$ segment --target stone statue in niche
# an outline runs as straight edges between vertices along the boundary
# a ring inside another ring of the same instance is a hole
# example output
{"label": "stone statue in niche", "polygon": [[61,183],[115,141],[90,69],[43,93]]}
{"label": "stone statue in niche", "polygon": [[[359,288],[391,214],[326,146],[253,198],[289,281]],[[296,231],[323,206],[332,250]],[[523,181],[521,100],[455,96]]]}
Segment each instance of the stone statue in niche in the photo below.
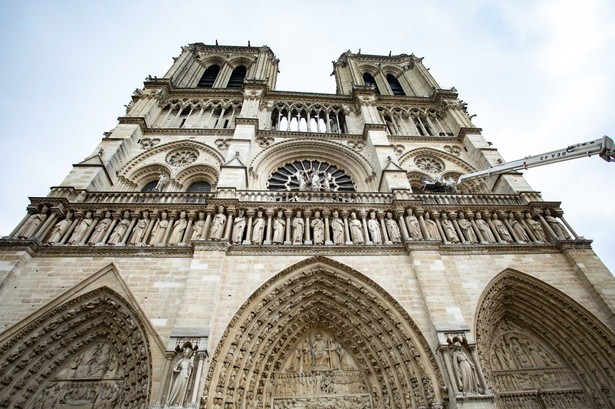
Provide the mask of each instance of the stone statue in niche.
{"label": "stone statue in niche", "polygon": [[442,220],[441,222],[443,230],[446,236],[447,240],[453,243],[458,243],[460,242],[459,237],[451,220],[449,220],[446,214],[442,214]]}
{"label": "stone statue in niche", "polygon": [[466,219],[463,213],[459,214],[458,224],[466,240],[471,243],[478,243],[478,238],[474,230],[470,221]]}
{"label": "stone statue in niche", "polygon": [[205,239],[205,231],[204,233],[205,223],[204,216],[203,212],[199,212],[199,219],[195,222],[194,227],[192,233],[191,240],[200,240]]}
{"label": "stone statue in niche", "polygon": [[162,192],[168,181],[167,177],[162,173],[160,173],[159,178],[156,185],[152,190],[152,192]]}
{"label": "stone statue in niche", "polygon": [[64,219],[60,221],[55,224],[53,229],[46,242],[49,244],[54,244],[59,242],[68,230],[72,223],[72,213],[69,212]]}
{"label": "stone statue in niche", "polygon": [[544,218],[558,238],[563,240],[570,239],[570,236],[557,219],[557,218],[552,216],[550,210],[545,210],[545,214]]}
{"label": "stone statue in niche", "polygon": [[20,233],[18,234],[18,238],[27,239],[33,236],[45,218],[48,209],[45,205],[40,213],[34,214],[29,217],[22,227]]}
{"label": "stone statue in niche", "polygon": [[340,219],[337,211],[334,211],[331,222],[331,227],[333,234],[333,241],[335,245],[344,244],[344,222]]}
{"label": "stone statue in niche", "polygon": [[296,215],[292,221],[292,244],[303,244],[303,239],[305,228],[305,223],[302,217],[301,211],[297,211]]}
{"label": "stone statue in niche", "polygon": [[406,222],[411,239],[416,240],[423,240],[423,235],[420,226],[420,224],[417,218],[413,213],[413,209],[409,208],[407,210]]}
{"label": "stone statue in niche", "polygon": [[351,237],[353,244],[363,244],[364,242],[363,234],[362,229],[362,224],[360,220],[358,220],[355,212],[352,212],[350,215],[349,225]]}
{"label": "stone statue in niche", "polygon": [[428,240],[441,240],[440,234],[436,223],[433,219],[432,221],[429,213],[425,213],[425,219],[424,219],[426,230],[427,237],[425,238]]}
{"label": "stone statue in niche", "polygon": [[233,221],[233,228],[231,240],[233,244],[239,244],[242,242],[245,229],[246,225],[246,220],[244,216],[244,210],[239,210],[237,215]]}
{"label": "stone statue in niche", "polygon": [[162,241],[166,234],[167,229],[169,225],[169,221],[167,219],[167,213],[163,212],[160,219],[156,224],[150,235],[150,244],[154,246],[159,244],[162,245]]}
{"label": "stone statue in niche", "polygon": [[545,243],[549,241],[540,222],[537,221],[533,219],[530,213],[528,213],[530,212],[526,213],[526,222],[534,234],[534,235],[539,242],[545,242]]}
{"label": "stone statue in niche", "polygon": [[513,213],[509,213],[508,220],[509,224],[520,240],[524,242],[531,242],[530,238],[526,230],[525,226],[523,226],[520,222],[515,219]]}
{"label": "stone statue in niche", "polygon": [[314,244],[319,245],[324,244],[324,223],[319,211],[316,211],[312,220],[310,224],[313,232],[313,240]]}
{"label": "stone statue in niche", "polygon": [[101,245],[106,233],[112,222],[111,217],[111,212],[107,211],[105,215],[105,218],[99,221],[95,228],[93,233],[88,241],[88,245]]}
{"label": "stone statue in niche", "polygon": [[514,240],[511,235],[507,228],[502,221],[498,219],[498,217],[494,212],[492,222],[494,226],[501,238],[503,242],[511,243],[515,241]]}
{"label": "stone statue in niche", "polygon": [[452,347],[452,362],[458,390],[459,391],[465,394],[470,393],[481,393],[475,365],[460,343],[457,340]]}
{"label": "stone statue in niche", "polygon": [[130,244],[135,245],[144,245],[144,239],[145,233],[149,223],[149,211],[144,211],[141,218],[138,221],[132,233],[132,236],[130,240]]}
{"label": "stone statue in niche", "polygon": [[373,210],[370,214],[370,218],[367,222],[367,225],[373,244],[378,245],[382,244],[382,236],[380,228],[380,224],[376,218],[376,214]]}
{"label": "stone statue in niche", "polygon": [[182,211],[179,218],[174,222],[172,231],[168,243],[170,245],[176,245],[181,243],[183,236],[187,226],[186,213]]}
{"label": "stone statue in niche", "polygon": [[129,217],[129,212],[127,211],[123,214],[123,219],[120,220],[116,226],[113,232],[108,239],[107,244],[113,245],[122,244],[123,238],[130,224]]}
{"label": "stone statue in niche", "polygon": [[85,216],[77,225],[68,241],[68,244],[73,245],[79,243],[82,239],[84,235],[93,221],[91,212],[87,212]]}
{"label": "stone statue in niche", "polygon": [[477,213],[475,222],[478,229],[485,243],[495,243],[496,241],[495,237],[489,226],[486,221],[482,219],[481,213]]}
{"label": "stone statue in niche", "polygon": [[386,217],[385,223],[388,235],[391,242],[395,244],[398,244],[402,242],[401,235],[399,227],[397,223],[393,218],[392,212],[387,212]]}
{"label": "stone statue in niche", "polygon": [[182,348],[181,355],[173,369],[173,377],[171,386],[166,404],[170,406],[172,405],[183,406],[190,388],[191,377],[194,365],[194,352],[190,345],[186,345]]}
{"label": "stone statue in niche", "polygon": [[253,221],[252,240],[252,244],[262,244],[266,225],[266,221],[263,217],[263,212],[258,210],[255,220]]}
{"label": "stone statue in niche", "polygon": [[273,244],[283,244],[285,231],[286,222],[283,216],[283,212],[280,210],[277,215],[273,222],[273,238],[272,240]]}
{"label": "stone statue in niche", "polygon": [[227,217],[224,213],[224,207],[219,205],[218,213],[214,216],[211,229],[210,236],[210,240],[217,241],[221,240],[224,232],[224,225],[225,227]]}

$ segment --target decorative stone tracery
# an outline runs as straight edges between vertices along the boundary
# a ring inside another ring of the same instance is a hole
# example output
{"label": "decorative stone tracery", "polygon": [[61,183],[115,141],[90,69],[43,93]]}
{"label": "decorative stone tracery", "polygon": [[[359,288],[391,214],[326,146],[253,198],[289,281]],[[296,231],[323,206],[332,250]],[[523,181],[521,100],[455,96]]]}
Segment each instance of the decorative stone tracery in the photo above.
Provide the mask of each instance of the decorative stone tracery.
{"label": "decorative stone tracery", "polygon": [[[283,271],[263,285],[240,309],[228,326],[213,357],[206,383],[203,408],[247,407],[270,408],[274,399],[284,406],[288,399],[308,404],[317,396],[326,395],[331,404],[356,402],[356,408],[389,408],[442,407],[441,389],[443,382],[434,357],[417,327],[403,309],[378,285],[359,273],[341,264],[322,257],[317,257],[300,263]],[[291,389],[280,394],[278,386],[286,378],[292,378],[293,382],[306,381],[304,392],[300,393]],[[347,353],[345,370],[336,372],[332,368],[344,368],[344,364],[331,359],[332,343],[338,344]],[[310,355],[299,363],[292,357],[307,340]],[[297,367],[302,374],[309,368],[309,381],[305,376],[296,380]],[[347,371],[357,375],[343,374]]]}
{"label": "decorative stone tracery", "polygon": [[118,294],[108,288],[103,287],[80,296],[39,316],[14,334],[0,346],[0,407],[23,408],[91,407],[102,408],[146,408],[149,398],[148,394],[151,389],[151,354],[145,328],[134,309]]}

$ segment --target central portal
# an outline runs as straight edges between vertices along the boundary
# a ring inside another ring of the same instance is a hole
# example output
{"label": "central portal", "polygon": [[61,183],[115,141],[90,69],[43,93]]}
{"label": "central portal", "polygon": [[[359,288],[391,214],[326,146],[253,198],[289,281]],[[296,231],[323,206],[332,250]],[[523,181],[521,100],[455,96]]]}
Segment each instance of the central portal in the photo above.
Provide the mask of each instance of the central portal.
{"label": "central portal", "polygon": [[297,344],[291,354],[286,359],[281,372],[275,378],[273,396],[273,409],[289,409],[293,408],[318,409],[334,408],[371,409],[372,407],[366,382],[350,354],[335,338],[332,334],[323,328],[314,329]]}

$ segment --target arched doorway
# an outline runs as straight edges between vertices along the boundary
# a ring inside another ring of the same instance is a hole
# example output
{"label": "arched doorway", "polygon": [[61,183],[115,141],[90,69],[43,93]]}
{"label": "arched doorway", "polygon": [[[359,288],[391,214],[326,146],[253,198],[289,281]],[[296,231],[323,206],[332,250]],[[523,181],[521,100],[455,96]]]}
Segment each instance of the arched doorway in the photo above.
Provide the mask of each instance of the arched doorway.
{"label": "arched doorway", "polygon": [[152,369],[150,348],[145,328],[133,307],[121,296],[107,287],[101,287],[71,300],[35,318],[9,338],[0,348],[0,407],[31,408],[37,409],[78,407],[113,408],[125,407],[136,408],[146,408],[148,404]]}
{"label": "arched doorway", "polygon": [[538,279],[515,271],[509,270],[496,277],[484,292],[478,310],[476,335],[479,354],[484,372],[498,398],[497,403],[499,408],[598,408],[615,407],[615,383],[613,375],[615,367],[615,335],[588,311],[565,294]]}
{"label": "arched doorway", "polygon": [[434,356],[416,325],[396,301],[374,282],[351,268],[323,257],[314,257],[286,269],[261,286],[244,304],[231,321],[213,356],[205,387],[206,407],[216,408],[289,407],[319,407],[386,408],[441,407],[443,381]]}

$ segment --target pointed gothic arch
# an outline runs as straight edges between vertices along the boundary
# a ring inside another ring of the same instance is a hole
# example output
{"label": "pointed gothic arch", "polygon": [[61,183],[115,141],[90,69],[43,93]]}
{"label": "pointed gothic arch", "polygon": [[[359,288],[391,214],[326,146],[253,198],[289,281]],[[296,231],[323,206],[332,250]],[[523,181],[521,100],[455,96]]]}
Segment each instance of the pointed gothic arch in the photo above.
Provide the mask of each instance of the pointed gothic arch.
{"label": "pointed gothic arch", "polygon": [[23,323],[0,347],[0,407],[22,408],[58,407],[62,404],[88,403],[96,407],[116,407],[147,408],[152,380],[152,358],[146,329],[137,312],[128,301],[109,287],[100,287],[49,309]]}
{"label": "pointed gothic arch", "polygon": [[479,301],[476,316],[476,332],[477,348],[482,367],[498,397],[498,407],[532,407],[542,401],[546,407],[585,407],[592,408],[615,407],[615,334],[585,308],[568,296],[545,282],[520,272],[509,269],[496,276],[486,288]]}
{"label": "pointed gothic arch", "polygon": [[282,271],[266,282],[245,302],[232,319],[223,335],[213,356],[205,386],[206,407],[224,407],[231,403],[237,408],[270,407],[277,392],[277,377],[284,368],[284,364],[302,341],[316,331],[330,333],[348,352],[356,364],[364,382],[369,408],[379,409],[390,408],[441,407],[443,379],[434,356],[421,332],[405,310],[380,286],[356,270],[322,256],[318,256],[298,263]]}

